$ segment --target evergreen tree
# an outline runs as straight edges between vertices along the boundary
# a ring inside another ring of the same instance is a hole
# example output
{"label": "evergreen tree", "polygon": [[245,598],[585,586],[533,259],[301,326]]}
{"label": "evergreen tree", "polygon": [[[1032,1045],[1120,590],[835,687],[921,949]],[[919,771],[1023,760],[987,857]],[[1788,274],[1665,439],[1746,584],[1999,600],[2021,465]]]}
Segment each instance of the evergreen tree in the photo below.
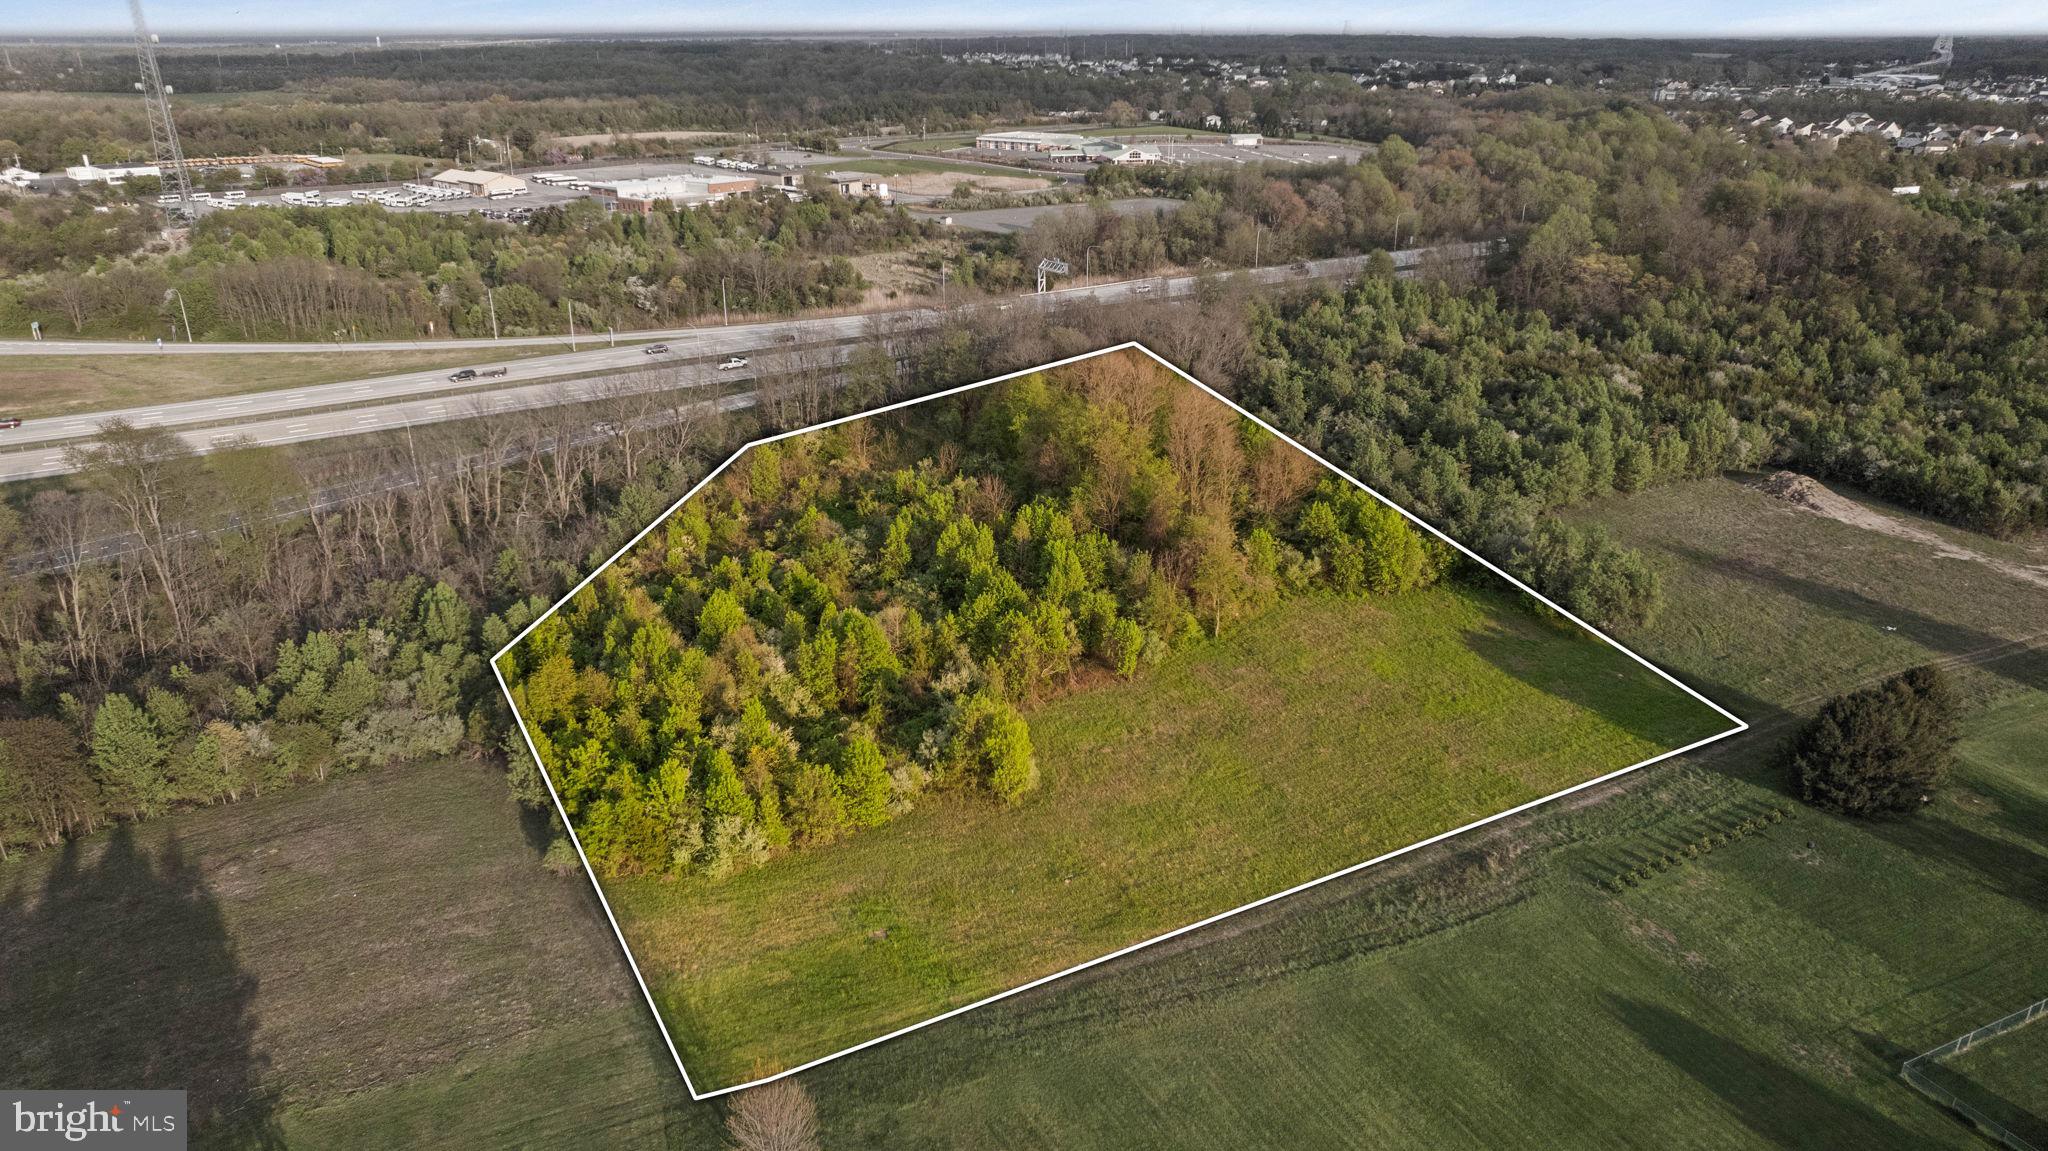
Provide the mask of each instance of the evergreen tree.
{"label": "evergreen tree", "polygon": [[107,696],[94,716],[91,745],[94,774],[111,807],[134,816],[152,815],[160,811],[169,798],[169,783],[164,770],[169,751],[154,721],[125,694],[114,693]]}
{"label": "evergreen tree", "polygon": [[1868,816],[1916,811],[1942,784],[1952,762],[1958,705],[1945,673],[1931,664],[1895,675],[1878,686],[1831,699],[1792,742],[1789,755],[1790,767],[1805,799],[1817,806],[1851,815]]}
{"label": "evergreen tree", "polygon": [[755,821],[757,813],[755,803],[738,774],[731,756],[722,749],[712,749],[708,754],[704,767],[705,787],[703,804],[706,823],[714,828],[720,820],[735,819],[750,825]]}
{"label": "evergreen tree", "polygon": [[839,778],[846,818],[855,827],[870,827],[879,825],[887,820],[891,785],[881,749],[871,736],[861,732],[849,739],[842,757]]}

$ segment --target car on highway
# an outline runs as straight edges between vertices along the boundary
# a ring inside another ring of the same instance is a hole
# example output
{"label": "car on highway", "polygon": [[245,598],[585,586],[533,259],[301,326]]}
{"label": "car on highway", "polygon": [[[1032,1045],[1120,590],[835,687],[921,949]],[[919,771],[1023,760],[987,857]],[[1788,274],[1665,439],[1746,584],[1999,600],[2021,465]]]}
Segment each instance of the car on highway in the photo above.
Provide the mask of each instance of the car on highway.
{"label": "car on highway", "polygon": [[0,430],[5,430],[17,428],[22,426],[23,420],[18,417],[8,417],[4,418],[0,418]]}
{"label": "car on highway", "polygon": [[453,373],[447,378],[452,382],[461,382],[475,379],[479,376],[477,370],[466,368]]}
{"label": "car on highway", "polygon": [[718,370],[732,370],[747,367],[750,361],[745,357],[735,355],[728,358],[719,364]]}
{"label": "car on highway", "polygon": [[670,350],[669,346],[664,343],[658,343],[647,346],[644,350],[645,354],[652,355],[667,354]]}
{"label": "car on highway", "polygon": [[1137,293],[1142,294],[1150,293],[1153,289],[1153,285],[1147,282],[1136,284],[1133,290]]}

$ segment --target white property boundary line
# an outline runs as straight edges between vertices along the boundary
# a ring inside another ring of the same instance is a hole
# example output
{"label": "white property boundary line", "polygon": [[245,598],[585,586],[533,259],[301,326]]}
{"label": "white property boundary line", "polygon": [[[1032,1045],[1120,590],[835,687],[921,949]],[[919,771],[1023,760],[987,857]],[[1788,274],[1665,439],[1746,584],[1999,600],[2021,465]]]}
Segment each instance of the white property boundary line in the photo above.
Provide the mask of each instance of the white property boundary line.
{"label": "white property boundary line", "polygon": [[[1359,871],[1748,730],[1748,723],[1495,565],[1136,341],[1132,341],[755,440],[739,448],[492,656],[492,668],[523,737],[673,1058],[693,1100],[699,1101],[769,1083],[874,1046]],[[1138,351],[1389,507],[1414,524],[1503,579],[1728,720],[1735,725],[1719,733],[1244,904],[765,1077],[705,1092],[696,1088],[570,820],[504,680],[499,660],[540,624],[750,450],[788,438],[946,398],[1005,381],[1127,349]]]}

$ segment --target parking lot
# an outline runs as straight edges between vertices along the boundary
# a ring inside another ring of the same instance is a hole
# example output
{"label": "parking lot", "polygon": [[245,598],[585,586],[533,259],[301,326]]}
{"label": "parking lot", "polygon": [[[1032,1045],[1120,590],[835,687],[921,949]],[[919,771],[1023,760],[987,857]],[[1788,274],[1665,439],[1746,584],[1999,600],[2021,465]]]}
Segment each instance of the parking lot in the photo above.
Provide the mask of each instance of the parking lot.
{"label": "parking lot", "polygon": [[1299,143],[1264,143],[1257,147],[1238,147],[1220,142],[1190,143],[1156,144],[1167,161],[1194,164],[1249,164],[1260,163],[1311,164],[1336,162],[1355,163],[1364,151],[1357,146],[1317,142]]}
{"label": "parking lot", "polygon": [[[235,198],[208,201],[195,195],[203,210],[216,211],[229,206],[315,207],[378,206],[392,212],[479,213],[496,218],[523,218],[537,208],[564,205],[590,196],[588,191],[541,183],[525,172],[526,193],[497,199],[455,194],[434,195],[425,179],[374,184],[347,184],[247,190]],[[650,160],[586,166],[565,166],[559,170],[579,181],[591,181],[682,176],[719,178],[744,177],[773,180],[780,174],[769,167],[748,172],[675,160]],[[783,162],[794,170],[800,160],[823,161],[813,153],[786,153]]]}

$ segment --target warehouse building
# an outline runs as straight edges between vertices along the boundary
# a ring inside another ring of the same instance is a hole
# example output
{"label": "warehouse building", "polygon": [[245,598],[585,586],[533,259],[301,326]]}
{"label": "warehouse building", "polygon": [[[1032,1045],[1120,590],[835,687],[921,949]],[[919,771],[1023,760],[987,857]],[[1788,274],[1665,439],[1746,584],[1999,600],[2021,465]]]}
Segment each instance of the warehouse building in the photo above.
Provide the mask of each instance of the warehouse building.
{"label": "warehouse building", "polygon": [[985,133],[977,136],[974,147],[979,150],[1002,152],[1028,152],[1043,153],[1063,149],[1079,148],[1085,142],[1085,137],[1073,134],[1035,131],[1000,131]]}
{"label": "warehouse building", "polygon": [[657,177],[590,181],[589,191],[594,195],[612,202],[620,210],[647,214],[655,209],[679,206],[691,207],[753,192],[760,186],[753,178],[728,176],[706,177],[682,175],[670,175]]}
{"label": "warehouse building", "polygon": [[117,187],[130,177],[160,177],[161,171],[157,165],[135,165],[103,167],[92,164],[89,156],[81,155],[81,165],[65,168],[65,177],[80,184],[89,183],[103,183]]}
{"label": "warehouse building", "polygon": [[457,169],[449,169],[432,178],[432,185],[463,191],[475,197],[493,197],[525,194],[528,190],[525,181],[505,174]]}

